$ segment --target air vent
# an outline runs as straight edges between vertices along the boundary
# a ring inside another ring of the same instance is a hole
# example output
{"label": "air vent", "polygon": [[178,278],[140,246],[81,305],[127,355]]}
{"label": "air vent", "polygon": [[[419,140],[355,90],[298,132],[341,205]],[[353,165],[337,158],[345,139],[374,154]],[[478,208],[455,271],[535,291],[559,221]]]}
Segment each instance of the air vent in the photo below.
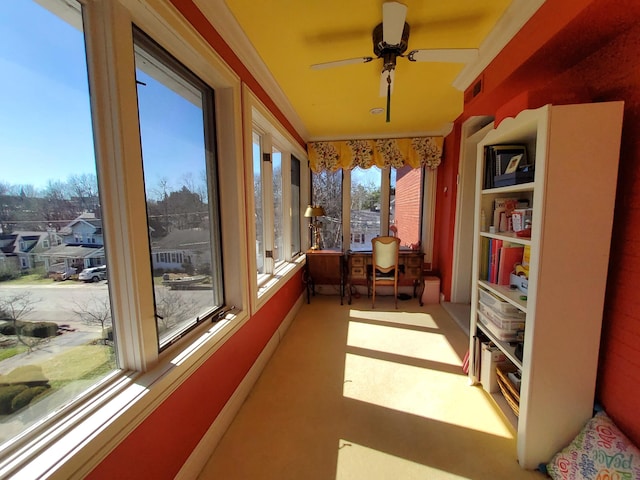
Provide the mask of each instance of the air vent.
{"label": "air vent", "polygon": [[465,104],[469,102],[480,94],[483,90],[483,77],[479,77],[473,85],[468,88],[465,92],[464,97],[464,102]]}

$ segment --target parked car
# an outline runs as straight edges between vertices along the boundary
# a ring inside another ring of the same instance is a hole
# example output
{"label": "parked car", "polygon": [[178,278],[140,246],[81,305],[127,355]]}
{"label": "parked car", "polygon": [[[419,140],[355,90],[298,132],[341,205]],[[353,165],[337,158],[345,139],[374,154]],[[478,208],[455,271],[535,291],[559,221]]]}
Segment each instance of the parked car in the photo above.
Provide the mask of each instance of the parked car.
{"label": "parked car", "polygon": [[99,266],[83,269],[78,276],[78,279],[85,282],[97,282],[101,280],[105,280],[107,278],[107,274],[106,265]]}
{"label": "parked car", "polygon": [[49,271],[49,278],[51,278],[55,281],[63,281],[68,279],[77,272],[77,269],[72,267],[65,267],[65,264],[58,264],[52,265]]}

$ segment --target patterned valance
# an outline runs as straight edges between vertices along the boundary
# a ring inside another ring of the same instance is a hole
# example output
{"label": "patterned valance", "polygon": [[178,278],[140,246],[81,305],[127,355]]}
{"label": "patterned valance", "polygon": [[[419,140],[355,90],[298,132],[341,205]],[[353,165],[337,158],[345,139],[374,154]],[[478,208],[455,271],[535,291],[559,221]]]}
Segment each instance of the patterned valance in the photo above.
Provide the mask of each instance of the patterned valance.
{"label": "patterned valance", "polygon": [[443,137],[417,137],[413,138],[380,139],[376,140],[357,140],[318,142],[309,142],[307,146],[311,171],[318,173],[324,170],[335,171],[339,169],[368,168],[375,165],[381,168],[389,166],[396,168],[400,168],[406,165],[416,168],[424,166],[435,169],[441,162]]}

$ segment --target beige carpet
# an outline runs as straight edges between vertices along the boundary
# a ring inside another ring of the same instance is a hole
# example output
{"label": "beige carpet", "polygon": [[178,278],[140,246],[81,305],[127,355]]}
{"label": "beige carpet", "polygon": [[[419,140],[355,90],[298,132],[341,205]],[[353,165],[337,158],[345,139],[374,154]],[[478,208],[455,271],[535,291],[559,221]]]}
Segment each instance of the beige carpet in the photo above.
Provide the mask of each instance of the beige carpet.
{"label": "beige carpet", "polygon": [[543,474],[521,470],[516,460],[514,433],[481,387],[471,387],[460,367],[469,342],[462,330],[439,305],[419,306],[417,300],[399,301],[399,310],[394,310],[391,297],[378,297],[373,312],[367,298],[354,299],[353,304],[340,306],[338,296],[315,296],[310,305],[304,305],[233,423],[201,473],[199,479],[359,480],[394,479],[522,479],[543,480]]}

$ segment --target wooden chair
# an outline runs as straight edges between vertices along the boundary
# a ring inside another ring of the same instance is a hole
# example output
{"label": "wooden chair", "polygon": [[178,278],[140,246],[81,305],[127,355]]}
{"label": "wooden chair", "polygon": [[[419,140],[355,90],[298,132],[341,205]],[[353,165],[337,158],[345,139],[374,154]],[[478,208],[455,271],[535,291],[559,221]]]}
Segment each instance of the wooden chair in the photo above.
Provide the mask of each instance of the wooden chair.
{"label": "wooden chair", "polygon": [[375,308],[376,286],[394,286],[394,292],[395,308],[398,308],[397,302],[398,296],[398,272],[400,239],[396,237],[387,236],[385,237],[376,237],[372,239],[372,266],[371,273],[372,295],[372,308]]}

